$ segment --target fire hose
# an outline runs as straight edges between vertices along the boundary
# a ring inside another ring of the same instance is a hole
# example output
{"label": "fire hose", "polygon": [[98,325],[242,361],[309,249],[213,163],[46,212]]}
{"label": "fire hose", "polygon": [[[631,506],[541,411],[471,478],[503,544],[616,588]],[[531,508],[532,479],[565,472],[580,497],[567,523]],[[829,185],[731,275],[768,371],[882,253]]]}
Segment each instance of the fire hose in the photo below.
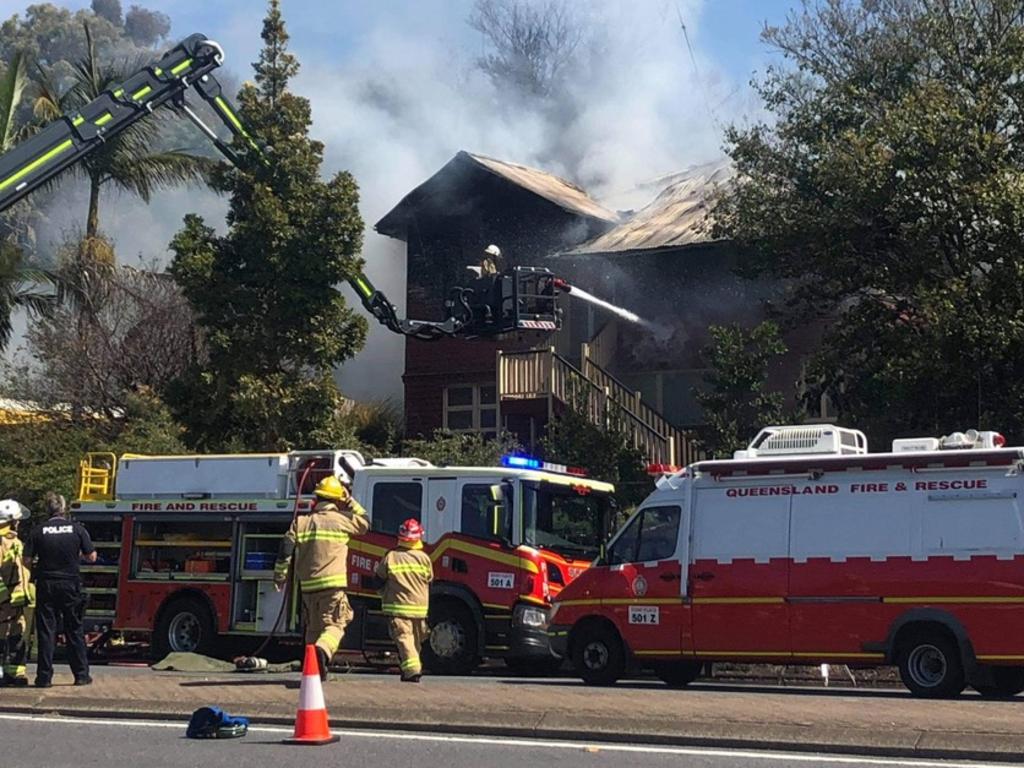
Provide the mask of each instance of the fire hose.
{"label": "fire hose", "polygon": [[[287,570],[284,585],[282,589],[283,597],[278,613],[267,635],[257,649],[250,656],[241,656],[233,659],[237,669],[243,671],[255,671],[268,668],[268,661],[260,656],[274,637],[277,629],[280,625],[289,603],[289,593],[291,592],[294,557]],[[309,474],[315,464],[311,461],[306,467],[296,488],[296,498],[293,506],[292,525],[297,519],[302,492]]]}

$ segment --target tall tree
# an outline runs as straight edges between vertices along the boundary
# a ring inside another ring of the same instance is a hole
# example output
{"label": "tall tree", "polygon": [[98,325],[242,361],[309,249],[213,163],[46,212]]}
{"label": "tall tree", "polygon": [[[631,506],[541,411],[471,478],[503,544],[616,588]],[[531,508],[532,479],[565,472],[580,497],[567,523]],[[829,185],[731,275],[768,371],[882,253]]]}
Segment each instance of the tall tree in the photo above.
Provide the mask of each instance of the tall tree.
{"label": "tall tree", "polygon": [[1024,438],[1024,282],[1024,135],[1020,130],[1024,100],[1024,6],[1017,0],[807,0],[783,27],[766,29],[764,38],[783,55],[784,64],[771,69],[757,86],[772,120],[728,131],[729,151],[742,178],[716,208],[719,232],[750,250],[757,272],[786,278],[792,287],[791,319],[828,318],[833,329],[810,368],[811,378],[822,382],[844,418],[870,430],[873,439],[918,432],[932,433],[993,424]]}
{"label": "tall tree", "polygon": [[207,336],[209,364],[195,368],[181,381],[173,400],[192,444],[203,449],[231,445],[254,449],[275,449],[298,445],[329,444],[341,435],[342,401],[333,377],[333,368],[357,352],[365,341],[366,321],[350,309],[334,286],[359,273],[363,223],[358,212],[358,190],[352,175],[342,171],[325,182],[319,176],[324,145],[308,137],[311,120],[309,101],[288,91],[288,84],[299,64],[287,50],[288,38],[277,0],[272,0],[262,29],[263,49],[255,68],[255,84],[244,85],[239,97],[241,116],[251,132],[272,148],[269,163],[252,153],[245,155],[240,168],[226,168],[215,177],[218,188],[230,195],[227,235],[219,236],[197,216],[191,214],[171,244],[175,254],[171,270],[197,314]]}
{"label": "tall tree", "polygon": [[711,326],[709,330],[712,341],[702,352],[708,371],[705,378],[705,388],[696,391],[695,396],[702,409],[705,422],[699,433],[702,446],[718,457],[730,457],[733,451],[745,447],[762,427],[780,423],[784,399],[782,393],[771,391],[767,385],[768,368],[773,360],[787,351],[780,337],[778,328],[773,322],[764,322],[749,331],[737,326]]}
{"label": "tall tree", "polygon": [[549,147],[540,156],[541,161],[565,169],[568,176],[579,177],[586,149],[568,135],[568,130],[579,117],[581,90],[576,83],[587,81],[586,74],[578,72],[588,60],[580,51],[595,48],[595,36],[577,11],[577,4],[561,0],[546,0],[540,3],[523,0],[476,0],[466,23],[481,35],[482,53],[475,63],[493,85],[498,108],[505,110],[510,120],[520,120],[524,109],[532,112],[548,125]]}
{"label": "tall tree", "polygon": [[125,16],[124,28],[127,35],[136,45],[147,47],[154,46],[166,37],[170,31],[171,25],[169,17],[161,12],[153,11],[133,4]]}
{"label": "tall tree", "polygon": [[[157,151],[162,121],[166,118],[165,114],[154,115],[141,120],[106,141],[103,146],[72,167],[72,172],[85,176],[89,186],[89,198],[85,230],[87,244],[93,242],[99,235],[99,208],[101,191],[107,186],[132,193],[148,203],[154,191],[204,179],[212,166],[207,158],[181,150]],[[87,42],[85,56],[74,64],[71,83],[63,88],[59,87],[53,70],[41,69],[41,80],[35,106],[36,115],[43,120],[51,120],[77,109],[99,97],[109,87],[124,80],[143,65],[142,61],[118,64],[101,60],[97,53],[89,24],[84,28]]]}

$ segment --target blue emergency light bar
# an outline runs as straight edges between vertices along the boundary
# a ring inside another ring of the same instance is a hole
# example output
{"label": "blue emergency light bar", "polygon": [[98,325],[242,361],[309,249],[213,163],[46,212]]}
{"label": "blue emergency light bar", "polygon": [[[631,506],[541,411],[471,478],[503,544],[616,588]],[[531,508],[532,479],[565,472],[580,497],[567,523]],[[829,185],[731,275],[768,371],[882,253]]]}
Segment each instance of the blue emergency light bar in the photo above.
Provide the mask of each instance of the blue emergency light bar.
{"label": "blue emergency light bar", "polygon": [[579,476],[586,476],[586,471],[576,467],[567,467],[566,465],[547,462],[541,460],[537,458],[517,455],[507,455],[502,457],[501,464],[507,467],[521,469],[543,470],[557,473],[574,475]]}
{"label": "blue emergency light bar", "polygon": [[507,455],[502,458],[502,465],[513,468],[534,469],[542,469],[544,464],[540,459],[523,456],[511,455]]}

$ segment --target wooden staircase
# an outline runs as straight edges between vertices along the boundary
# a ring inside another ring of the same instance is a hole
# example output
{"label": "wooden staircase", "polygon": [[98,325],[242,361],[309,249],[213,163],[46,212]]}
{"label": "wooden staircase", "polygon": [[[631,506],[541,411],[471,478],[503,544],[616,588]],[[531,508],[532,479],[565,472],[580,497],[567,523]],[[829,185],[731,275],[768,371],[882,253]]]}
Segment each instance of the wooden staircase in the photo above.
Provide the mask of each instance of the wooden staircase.
{"label": "wooden staircase", "polygon": [[515,352],[498,352],[498,401],[537,399],[547,400],[548,420],[554,417],[557,404],[577,404],[584,409],[592,423],[607,428],[613,425],[626,433],[633,447],[640,451],[648,462],[681,466],[687,465],[703,457],[693,437],[669,423],[662,415],[644,402],[640,393],[630,389],[606,370],[600,362],[607,364],[614,341],[603,332],[590,342],[581,345],[581,367],[576,367],[552,347]]}

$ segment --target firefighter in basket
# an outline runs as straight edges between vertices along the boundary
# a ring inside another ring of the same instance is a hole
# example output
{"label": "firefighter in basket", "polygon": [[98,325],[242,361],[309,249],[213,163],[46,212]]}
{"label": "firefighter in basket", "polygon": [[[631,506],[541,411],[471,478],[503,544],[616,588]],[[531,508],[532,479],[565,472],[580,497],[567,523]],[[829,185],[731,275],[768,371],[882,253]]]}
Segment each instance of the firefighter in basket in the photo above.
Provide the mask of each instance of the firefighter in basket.
{"label": "firefighter in basket", "polygon": [[429,589],[433,576],[431,559],[423,550],[421,525],[416,519],[408,519],[401,525],[398,535],[398,546],[385,554],[376,568],[376,576],[384,581],[382,592],[382,612],[389,617],[389,634],[397,645],[400,660],[401,680],[409,682],[420,682],[422,670],[420,652],[422,644],[428,633],[427,620],[429,601]]}
{"label": "firefighter in basket", "polygon": [[293,576],[298,581],[301,592],[302,617],[306,644],[315,644],[322,678],[326,680],[328,665],[341,644],[345,629],[353,616],[345,591],[347,584],[348,541],[351,536],[365,534],[370,527],[364,510],[335,476],[331,475],[320,481],[313,492],[318,500],[311,513],[297,516],[283,539],[275,566],[275,587],[280,591],[286,582],[289,565],[294,558]]}
{"label": "firefighter in basket", "polygon": [[8,499],[0,501],[0,657],[3,675],[0,685],[7,687],[23,687],[29,685],[26,670],[32,613],[34,602],[34,587],[30,582],[30,574],[24,563],[23,546],[17,534],[18,521],[28,518],[28,510],[16,501]]}

